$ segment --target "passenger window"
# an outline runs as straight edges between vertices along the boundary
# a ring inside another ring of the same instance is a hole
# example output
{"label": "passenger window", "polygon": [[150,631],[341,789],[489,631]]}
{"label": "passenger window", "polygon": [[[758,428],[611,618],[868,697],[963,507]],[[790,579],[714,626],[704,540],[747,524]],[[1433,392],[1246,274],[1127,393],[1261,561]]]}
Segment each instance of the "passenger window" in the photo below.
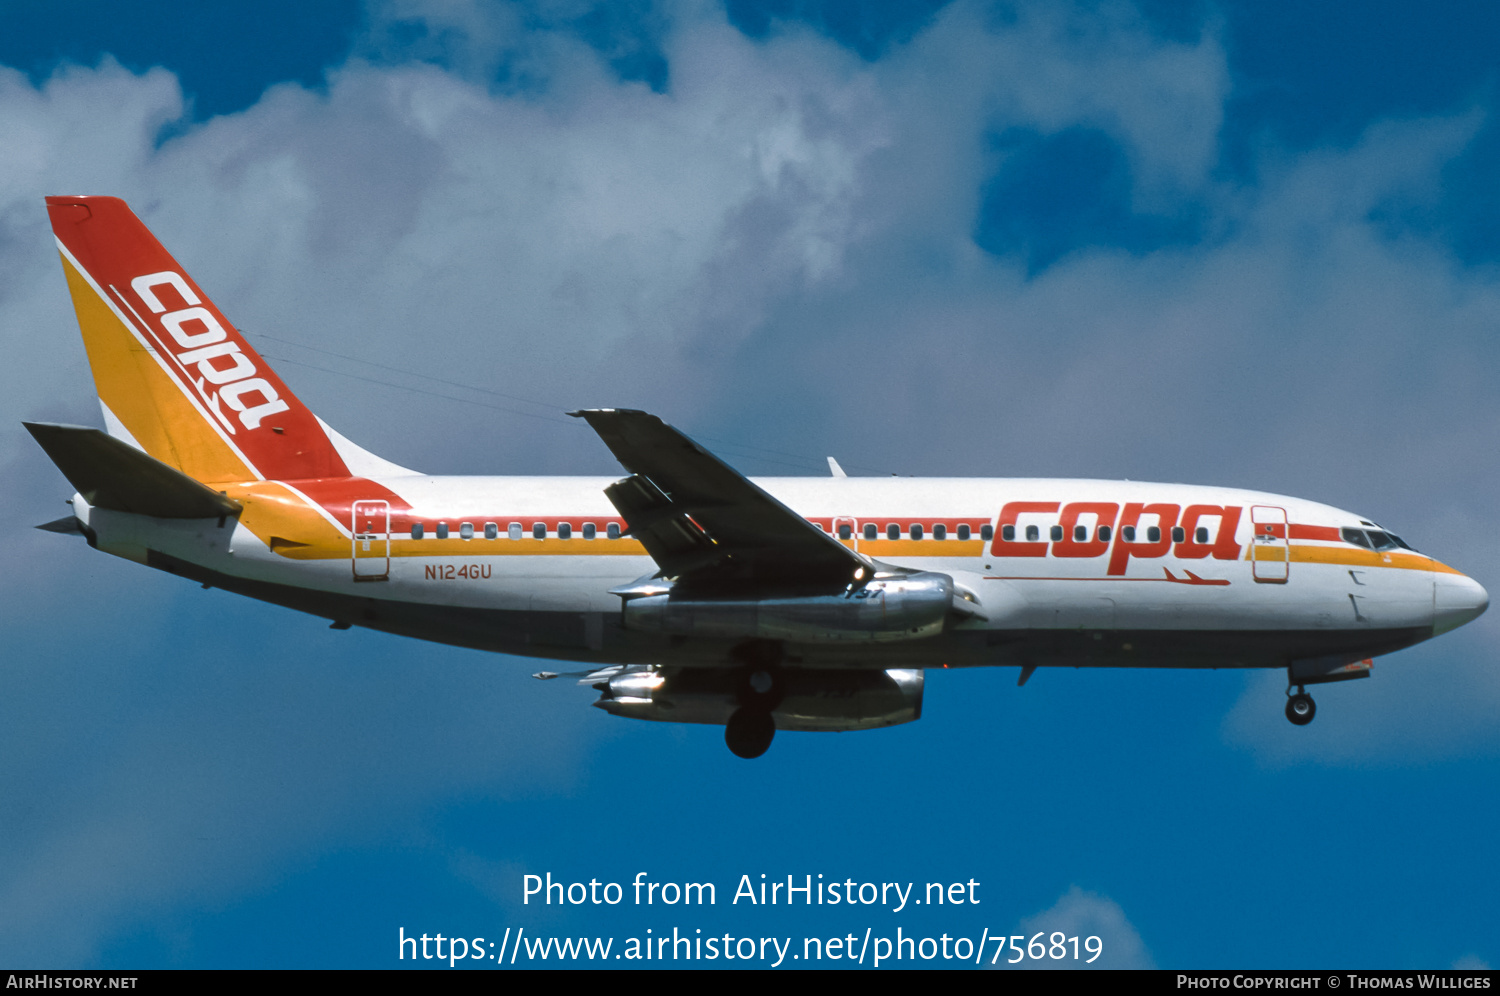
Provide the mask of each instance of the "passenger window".
{"label": "passenger window", "polygon": [[985,524],[981,526],[981,540],[988,542],[993,538],[993,526],[989,524]]}
{"label": "passenger window", "polygon": [[878,533],[877,527],[873,524],[865,524],[863,531],[864,540],[876,540]]}
{"label": "passenger window", "polygon": [[620,524],[613,522],[607,524],[607,538],[612,539],[619,539],[621,536]]}
{"label": "passenger window", "polygon": [[1055,542],[1063,540],[1064,535],[1063,528],[1059,525],[1055,525],[1050,528],[1050,539]]}
{"label": "passenger window", "polygon": [[1121,528],[1121,537],[1126,542],[1135,542],[1136,532],[1134,526],[1125,526]]}
{"label": "passenger window", "polygon": [[1097,532],[1098,540],[1102,542],[1107,542],[1110,540],[1112,531],[1110,526],[1099,526]]}
{"label": "passenger window", "polygon": [[523,536],[523,527],[521,523],[517,522],[510,522],[507,528],[507,532],[509,540],[520,540]]}
{"label": "passenger window", "polygon": [[1344,528],[1340,530],[1342,538],[1347,542],[1357,546],[1363,547],[1368,549],[1371,545],[1369,540],[1363,531],[1356,529],[1348,528]]}
{"label": "passenger window", "polygon": [[498,536],[498,528],[495,523],[489,522],[484,525],[484,537],[488,540],[495,540]]}
{"label": "passenger window", "polygon": [[532,529],[532,534],[535,539],[545,539],[547,534],[547,528],[545,522],[534,522]]}
{"label": "passenger window", "polygon": [[887,533],[887,538],[891,540],[896,540],[900,538],[900,527],[896,524],[889,524],[886,531]]}
{"label": "passenger window", "polygon": [[582,529],[582,534],[584,539],[588,540],[592,540],[596,538],[596,525],[592,522],[584,522]]}
{"label": "passenger window", "polygon": [[909,534],[911,539],[918,540],[922,539],[924,535],[924,527],[920,524],[914,524],[911,524]]}
{"label": "passenger window", "polygon": [[1147,541],[1150,543],[1159,543],[1161,539],[1161,528],[1158,526],[1152,526],[1147,528]]}
{"label": "passenger window", "polygon": [[417,523],[413,523],[411,527],[411,538],[415,540],[419,540],[423,538],[424,530],[423,524],[419,522]]}
{"label": "passenger window", "polygon": [[1172,541],[1176,543],[1180,543],[1185,541],[1185,531],[1184,527],[1172,527]]}
{"label": "passenger window", "polygon": [[960,524],[957,528],[957,540],[965,541],[970,539],[971,531],[969,524]]}
{"label": "passenger window", "polygon": [[569,539],[571,536],[571,523],[563,522],[557,526],[557,534],[560,539]]}
{"label": "passenger window", "polygon": [[449,528],[447,522],[438,522],[436,529],[437,538],[442,539],[448,538],[449,532]]}
{"label": "passenger window", "polygon": [[1074,530],[1074,540],[1077,542],[1083,542],[1087,540],[1088,536],[1088,530],[1086,526],[1080,525],[1075,525]]}
{"label": "passenger window", "polygon": [[1035,525],[1029,525],[1026,529],[1026,540],[1034,542],[1039,540],[1040,532],[1039,527]]}
{"label": "passenger window", "polygon": [[1195,533],[1195,540],[1197,544],[1204,545],[1209,542],[1209,532],[1207,528],[1201,526],[1196,528]]}
{"label": "passenger window", "polygon": [[466,521],[461,523],[460,528],[460,538],[467,540],[471,540],[474,535],[474,527],[472,523]]}
{"label": "passenger window", "polygon": [[1015,538],[1015,529],[1014,525],[1006,525],[1002,526],[1001,533],[1002,540],[1009,542],[1013,542]]}
{"label": "passenger window", "polygon": [[946,526],[943,524],[936,524],[933,528],[933,538],[937,540],[944,540],[946,537]]}
{"label": "passenger window", "polygon": [[852,537],[852,526],[846,523],[838,525],[838,538],[841,540],[850,540]]}

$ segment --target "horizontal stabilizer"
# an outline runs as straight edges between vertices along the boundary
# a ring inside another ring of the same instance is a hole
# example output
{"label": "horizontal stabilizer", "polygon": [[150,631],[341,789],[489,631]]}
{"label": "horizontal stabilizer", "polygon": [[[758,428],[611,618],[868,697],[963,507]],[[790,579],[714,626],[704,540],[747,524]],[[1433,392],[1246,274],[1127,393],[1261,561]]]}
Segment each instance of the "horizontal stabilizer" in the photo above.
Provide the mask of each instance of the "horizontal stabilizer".
{"label": "horizontal stabilizer", "polygon": [[126,443],[96,428],[29,422],[24,425],[83,498],[92,506],[162,518],[213,518],[238,514],[242,505]]}

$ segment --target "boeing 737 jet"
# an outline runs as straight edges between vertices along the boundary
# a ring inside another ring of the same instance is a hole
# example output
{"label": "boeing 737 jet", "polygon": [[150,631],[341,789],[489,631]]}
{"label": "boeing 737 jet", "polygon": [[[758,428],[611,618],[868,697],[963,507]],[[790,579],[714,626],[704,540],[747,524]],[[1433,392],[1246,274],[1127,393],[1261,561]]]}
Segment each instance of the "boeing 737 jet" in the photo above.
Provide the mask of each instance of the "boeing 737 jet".
{"label": "boeing 737 jet", "polygon": [[606,713],[648,720],[725,725],[727,746],[743,758],[763,754],[777,730],[850,731],[902,724],[921,717],[924,669],[1015,665],[1023,685],[1037,667],[1276,668],[1287,671],[1286,717],[1300,726],[1315,716],[1307,686],[1370,676],[1373,658],[1416,644],[1477,618],[1489,603],[1483,587],[1362,516],[1298,498],[1226,488],[1095,480],[849,478],[782,478],[749,480],[655,415],[620,408],[578,411],[626,470],[622,480],[575,477],[432,477],[385,461],[349,441],[308,410],[119,198],[71,195],[46,201],[99,397],[105,429],[27,422],[27,427],[74,488],[72,515],[42,528],[82,534],[94,548],[188,579],[350,625],[494,652],[578,662]]}

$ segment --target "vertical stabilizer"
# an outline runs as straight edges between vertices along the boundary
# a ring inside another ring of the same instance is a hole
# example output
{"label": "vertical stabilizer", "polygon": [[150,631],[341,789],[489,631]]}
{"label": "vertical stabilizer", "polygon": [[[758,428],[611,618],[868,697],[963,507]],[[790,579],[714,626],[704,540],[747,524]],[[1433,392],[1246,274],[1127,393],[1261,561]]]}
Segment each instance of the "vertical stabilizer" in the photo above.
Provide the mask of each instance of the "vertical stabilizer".
{"label": "vertical stabilizer", "polygon": [[47,197],[48,209],[109,432],[197,480],[206,482],[347,477],[350,471],[320,422],[293,394],[121,199],[110,196]]}

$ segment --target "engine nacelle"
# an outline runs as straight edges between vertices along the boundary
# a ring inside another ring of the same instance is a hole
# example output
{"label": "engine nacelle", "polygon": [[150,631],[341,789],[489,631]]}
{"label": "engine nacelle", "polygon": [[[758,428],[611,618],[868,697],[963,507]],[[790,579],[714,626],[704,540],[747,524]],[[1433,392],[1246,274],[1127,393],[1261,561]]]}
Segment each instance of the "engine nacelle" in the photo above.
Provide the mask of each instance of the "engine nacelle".
{"label": "engine nacelle", "polygon": [[[920,719],[925,675],[921,669],[892,669],[888,670],[787,670],[777,674],[778,697],[770,711],[777,730],[836,732],[872,729],[903,724]],[[614,715],[663,722],[725,725],[744,702],[743,675],[733,670],[685,669],[673,672],[632,671],[615,676],[599,686],[602,693],[594,705]]]}
{"label": "engine nacelle", "polygon": [[954,581],[945,574],[924,572],[903,576],[876,578],[859,588],[828,595],[753,598],[713,597],[677,590],[632,596],[624,591],[623,625],[631,631],[734,640],[753,638],[809,643],[827,643],[856,641],[891,642],[938,635],[953,605]]}

